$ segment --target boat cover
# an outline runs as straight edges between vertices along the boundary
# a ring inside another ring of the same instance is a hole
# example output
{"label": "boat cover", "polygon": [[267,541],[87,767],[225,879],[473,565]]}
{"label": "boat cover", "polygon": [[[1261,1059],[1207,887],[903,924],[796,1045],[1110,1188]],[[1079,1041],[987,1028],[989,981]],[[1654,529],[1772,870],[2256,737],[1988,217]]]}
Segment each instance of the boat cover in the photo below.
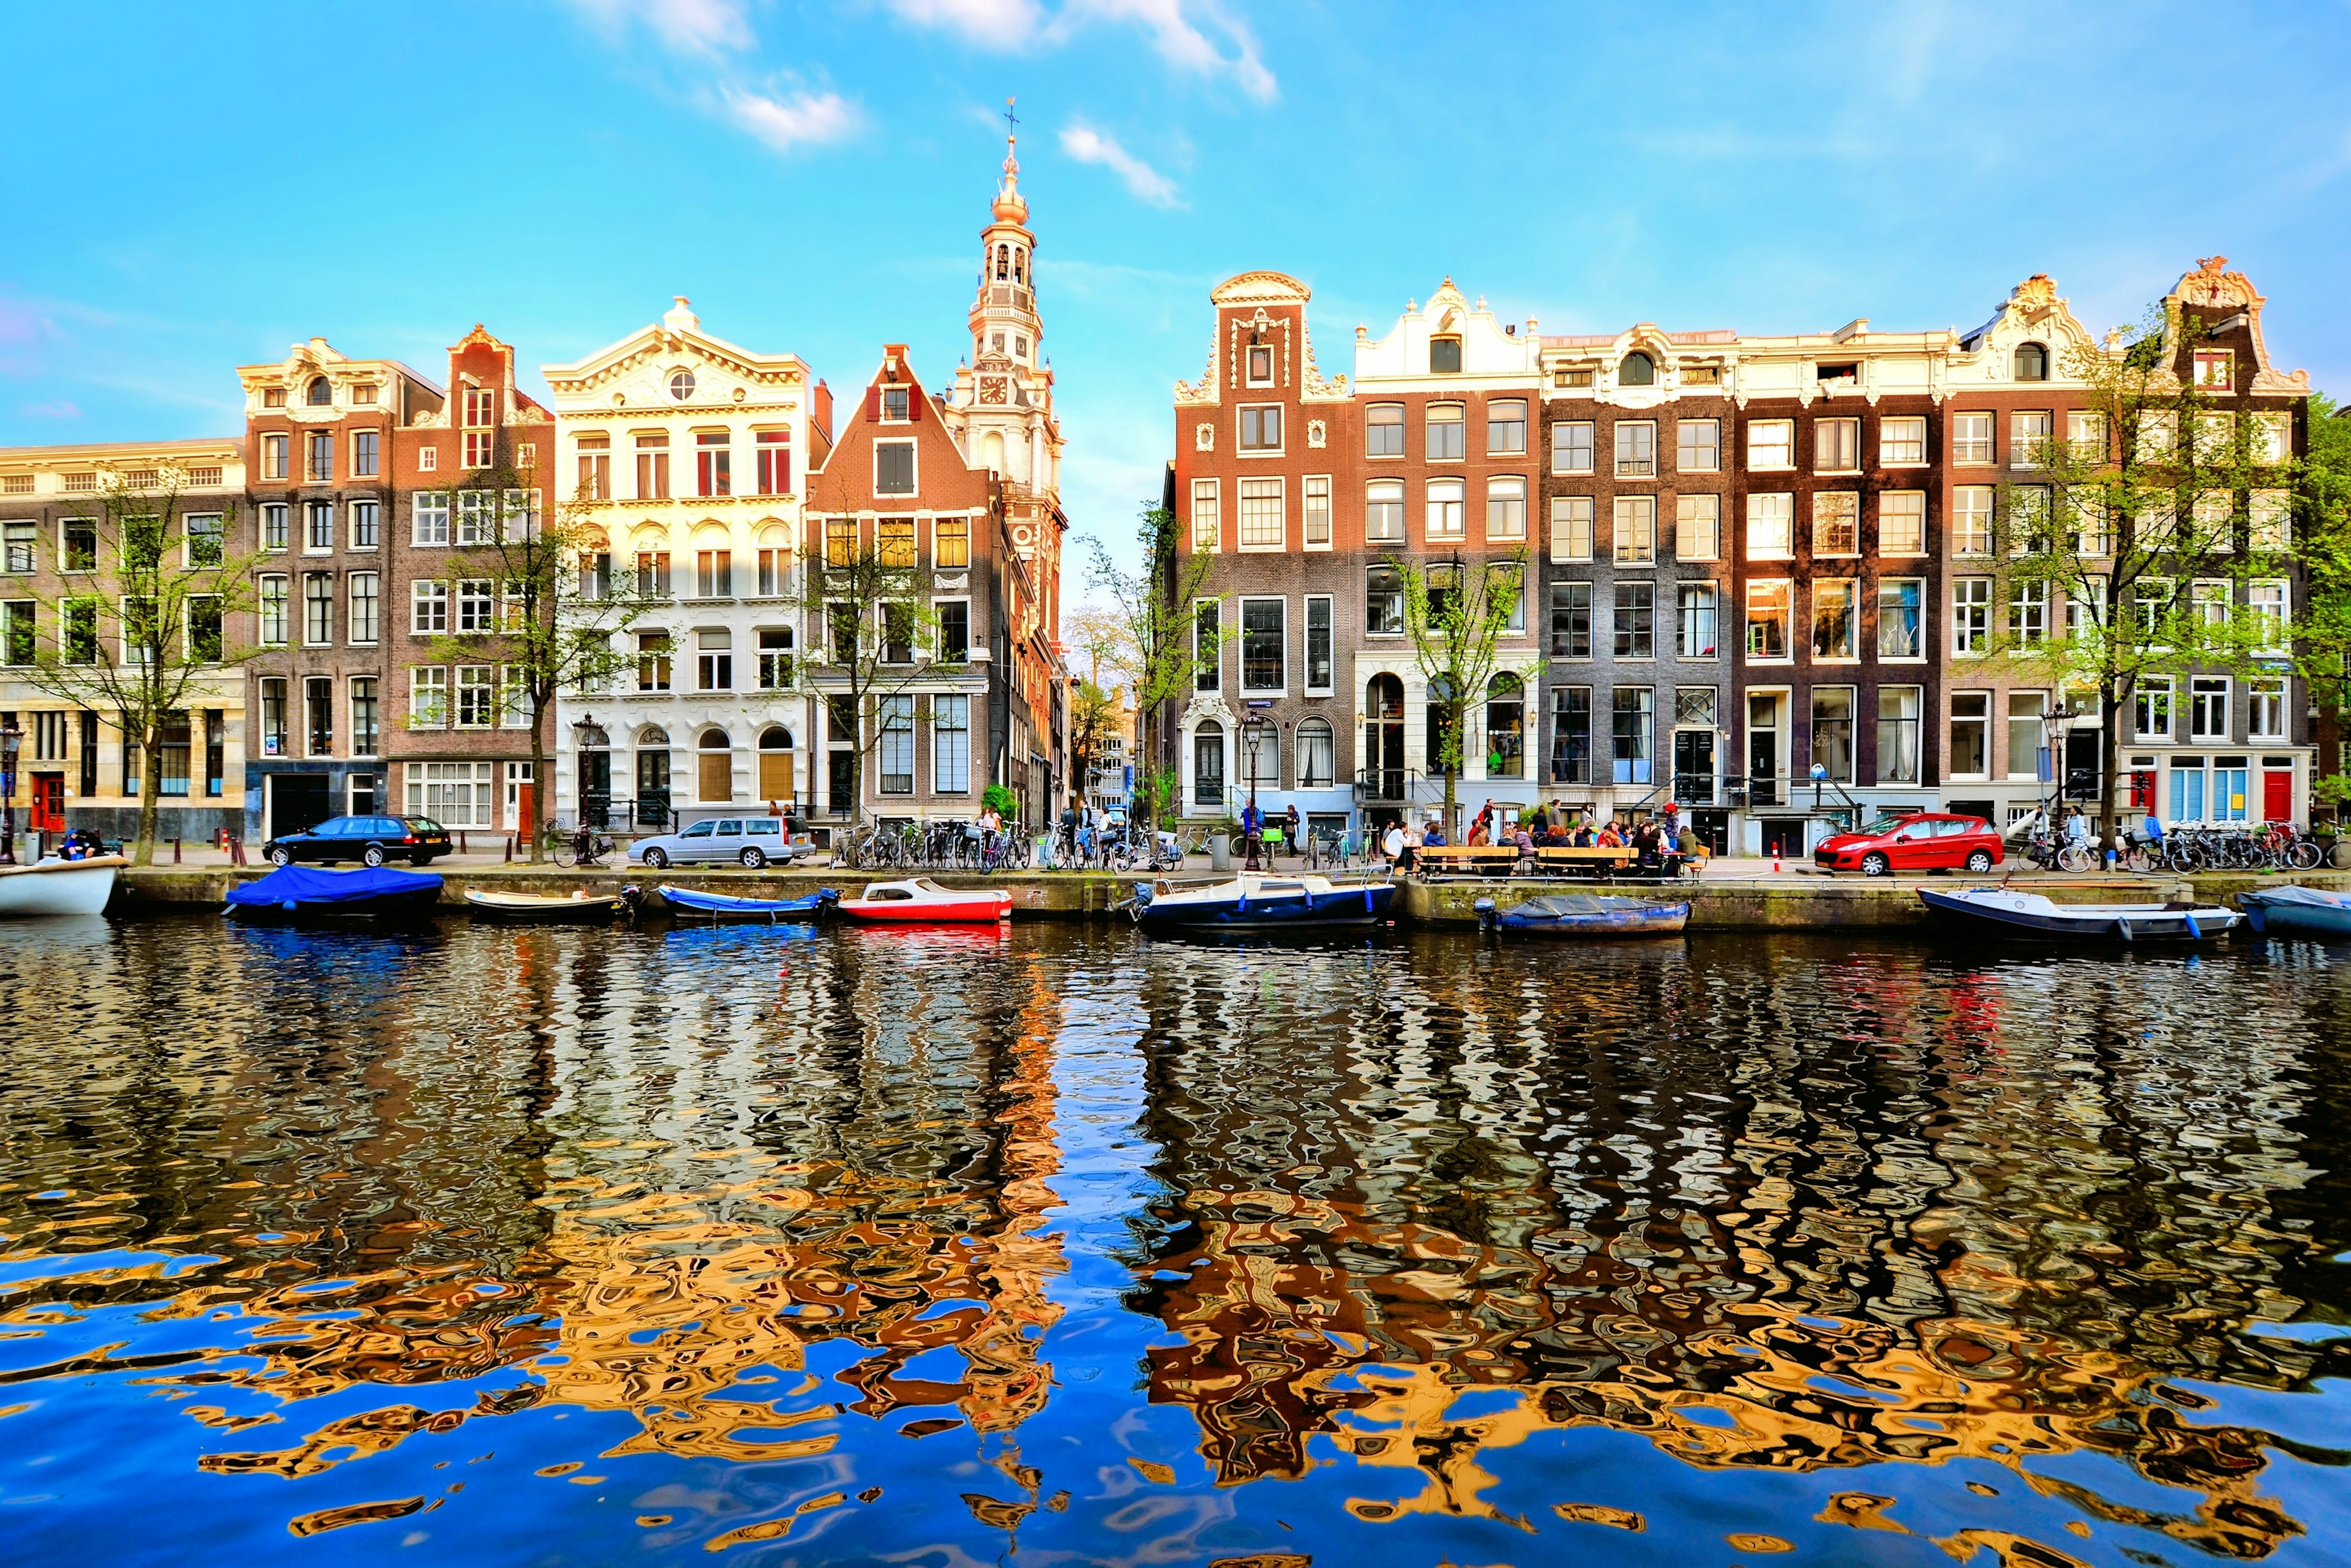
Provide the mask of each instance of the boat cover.
{"label": "boat cover", "polygon": [[1512,906],[1503,914],[1538,918],[1603,915],[1650,912],[1669,906],[1646,900],[1592,894],[1557,894],[1531,898]]}
{"label": "boat cover", "polygon": [[232,886],[225,894],[228,904],[247,906],[336,904],[440,889],[444,880],[440,875],[381,868],[365,868],[340,872],[296,864],[281,867],[255,881]]}
{"label": "boat cover", "polygon": [[2351,908],[2351,895],[2290,884],[2261,889],[2241,896],[2247,901],[2256,900],[2266,905],[2296,904],[2339,911]]}
{"label": "boat cover", "polygon": [[793,914],[813,913],[840,900],[838,890],[827,888],[811,894],[789,900],[758,899],[664,885],[660,889],[664,899],[682,907],[699,911],[747,915]]}

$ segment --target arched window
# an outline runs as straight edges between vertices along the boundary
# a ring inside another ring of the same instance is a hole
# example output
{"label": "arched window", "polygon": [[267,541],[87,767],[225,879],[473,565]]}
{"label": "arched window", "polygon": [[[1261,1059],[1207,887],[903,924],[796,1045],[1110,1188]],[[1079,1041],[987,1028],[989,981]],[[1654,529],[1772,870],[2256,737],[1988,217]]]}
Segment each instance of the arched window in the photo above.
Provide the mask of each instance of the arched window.
{"label": "arched window", "polygon": [[2013,374],[2018,382],[2044,382],[2048,378],[2048,350],[2039,343],[2027,342],[2018,346],[2013,354]]}
{"label": "arched window", "polygon": [[1643,386],[1654,384],[1656,377],[1655,361],[1646,352],[1636,350],[1627,355],[1620,365],[1618,379],[1620,385]]}
{"label": "arched window", "polygon": [[1013,280],[1017,283],[1025,282],[1025,251],[1017,247],[1013,253]]}
{"label": "arched window", "polygon": [[669,737],[660,726],[645,726],[637,735],[635,758],[636,824],[664,831],[669,825],[672,786]]}
{"label": "arched window", "polygon": [[1194,737],[1194,802],[1196,807],[1222,806],[1224,796],[1224,747],[1221,726],[1214,720],[1203,721],[1196,728]]}
{"label": "arched window", "polygon": [[1310,717],[1301,722],[1297,727],[1294,745],[1298,788],[1301,789],[1332,788],[1334,783],[1334,737],[1331,723],[1320,717]]}
{"label": "arched window", "polygon": [[1240,744],[1239,772],[1243,788],[1250,797],[1259,789],[1279,789],[1280,778],[1279,727],[1270,722],[1243,724],[1239,732]]}
{"label": "arched window", "polygon": [[790,591],[791,538],[789,529],[777,522],[761,528],[757,536],[757,594],[762,598],[785,597]]}
{"label": "arched window", "polygon": [[309,406],[329,406],[333,397],[331,386],[328,379],[322,375],[312,378],[306,390],[306,401]]}
{"label": "arched window", "polygon": [[769,725],[758,736],[758,782],[759,799],[772,807],[789,808],[796,800],[796,775],[793,735],[785,727]]}
{"label": "arched window", "polygon": [[590,725],[580,727],[576,732],[576,768],[580,794],[579,821],[599,829],[609,826],[611,798],[611,762],[609,736],[601,727]]}
{"label": "arched window", "polygon": [[648,747],[665,747],[671,743],[666,730],[658,725],[648,725],[638,733],[635,743],[641,748]]}
{"label": "arched window", "polygon": [[1489,684],[1487,704],[1487,774],[1492,779],[1516,779],[1524,777],[1524,707],[1522,682],[1517,674],[1504,671],[1494,675]]}
{"label": "arched window", "polygon": [[1009,274],[1009,246],[1000,245],[997,247],[995,277],[998,280],[1008,280]]}
{"label": "arched window", "polygon": [[731,746],[727,731],[712,726],[702,731],[697,739],[697,768],[698,799],[705,802],[728,802],[733,799]]}

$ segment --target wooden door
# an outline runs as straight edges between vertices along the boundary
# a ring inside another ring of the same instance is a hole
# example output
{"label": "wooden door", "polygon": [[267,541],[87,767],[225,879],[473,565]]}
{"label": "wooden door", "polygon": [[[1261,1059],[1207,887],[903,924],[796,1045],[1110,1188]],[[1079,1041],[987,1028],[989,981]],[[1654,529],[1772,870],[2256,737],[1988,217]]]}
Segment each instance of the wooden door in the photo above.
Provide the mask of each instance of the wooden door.
{"label": "wooden door", "polygon": [[2289,770],[2265,771],[2262,776],[2262,817],[2265,821],[2282,822],[2294,821],[2293,775]]}
{"label": "wooden door", "polygon": [[65,779],[61,773],[32,775],[32,796],[29,826],[30,831],[61,832],[65,831]]}

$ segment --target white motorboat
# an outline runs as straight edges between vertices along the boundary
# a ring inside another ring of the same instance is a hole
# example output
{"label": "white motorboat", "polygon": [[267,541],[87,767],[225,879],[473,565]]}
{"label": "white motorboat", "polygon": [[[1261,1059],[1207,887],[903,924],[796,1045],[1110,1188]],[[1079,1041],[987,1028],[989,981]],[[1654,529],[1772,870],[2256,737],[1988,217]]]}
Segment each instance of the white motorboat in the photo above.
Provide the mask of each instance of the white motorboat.
{"label": "white motorboat", "polygon": [[123,856],[109,855],[73,861],[53,858],[27,866],[0,867],[0,917],[98,915],[105,912],[119,870],[129,863]]}
{"label": "white motorboat", "polygon": [[2202,941],[2227,935],[2245,918],[2236,910],[2179,903],[2161,904],[2058,904],[2043,894],[1993,888],[1967,889],[1948,893],[1921,887],[1915,890],[1922,902],[1946,922],[1980,934],[2009,937],[2100,941]]}
{"label": "white motorboat", "polygon": [[1165,878],[1135,884],[1134,897],[1125,905],[1136,924],[1146,930],[1204,929],[1223,931],[1280,929],[1372,924],[1386,918],[1395,888],[1384,876],[1334,881],[1318,873],[1282,875],[1245,872],[1188,882]]}

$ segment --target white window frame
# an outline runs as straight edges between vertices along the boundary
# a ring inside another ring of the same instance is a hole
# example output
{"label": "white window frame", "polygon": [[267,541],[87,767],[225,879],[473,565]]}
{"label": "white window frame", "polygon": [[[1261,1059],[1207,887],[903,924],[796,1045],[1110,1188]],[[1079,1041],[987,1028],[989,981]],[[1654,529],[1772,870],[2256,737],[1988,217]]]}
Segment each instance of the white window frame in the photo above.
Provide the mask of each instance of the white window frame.
{"label": "white window frame", "polygon": [[1926,415],[1885,415],[1880,420],[1877,466],[1881,468],[1922,467],[1928,464],[1928,421]]}
{"label": "white window frame", "polygon": [[[1595,472],[1596,453],[1594,421],[1586,420],[1553,421],[1550,426],[1552,444],[1549,470],[1555,475],[1590,475]],[[1580,432],[1583,460],[1580,466],[1570,461],[1568,455],[1573,445],[1566,437],[1570,432]]]}
{"label": "white window frame", "polygon": [[[1657,421],[1637,420],[1616,420],[1612,426],[1612,462],[1614,476],[1620,478],[1649,479],[1657,476],[1659,466],[1657,450]],[[1638,447],[1642,433],[1646,433],[1647,456],[1627,454],[1627,444]]]}
{"label": "white window frame", "polygon": [[1751,421],[1748,428],[1746,467],[1751,472],[1792,471],[1796,465],[1793,460],[1793,443],[1794,421],[1788,419]]}
{"label": "white window frame", "polygon": [[444,580],[412,579],[412,612],[410,631],[412,635],[444,635],[450,631],[451,594],[449,583]]}
{"label": "white window frame", "polygon": [[[1457,476],[1432,476],[1424,482],[1424,540],[1430,542],[1457,543],[1466,539],[1466,480]],[[1440,487],[1451,491],[1449,498],[1440,497]]]}
{"label": "white window frame", "polygon": [[[1862,462],[1862,442],[1861,421],[1856,416],[1821,417],[1814,422],[1814,455],[1813,473],[1819,474],[1848,475],[1860,473]],[[1822,454],[1822,445],[1831,433],[1841,433],[1844,439],[1836,444],[1845,449],[1839,455],[1849,459],[1842,466],[1825,466]]]}
{"label": "white window frame", "polygon": [[1551,497],[1549,526],[1549,557],[1553,563],[1589,562],[1593,559],[1594,497],[1588,495],[1557,496]]}
{"label": "white window frame", "polygon": [[[1922,557],[1927,554],[1927,495],[1921,490],[1882,491],[1878,498],[1878,552],[1881,556]],[[1889,518],[1915,518],[1915,530],[1910,532],[1907,541],[1889,541]]]}
{"label": "white window frame", "polygon": [[[1301,617],[1300,655],[1301,689],[1307,695],[1331,695],[1335,690],[1338,658],[1335,595],[1311,593],[1303,596],[1305,609]],[[1331,640],[1329,663],[1331,673],[1330,680],[1318,685],[1313,682],[1313,664],[1308,641],[1312,633],[1313,608],[1318,602],[1324,607],[1325,622]]]}
{"label": "white window frame", "polygon": [[[1279,476],[1243,476],[1237,481],[1236,532],[1238,550],[1246,553],[1281,552],[1287,549],[1287,489],[1284,478]],[[1272,503],[1273,536],[1270,539],[1251,538],[1251,501],[1265,503],[1269,487]]]}
{"label": "white window frame", "polygon": [[[1791,578],[1764,579],[1750,578],[1741,608],[1741,653],[1746,664],[1776,666],[1793,664],[1796,643],[1793,632],[1794,580]],[[1753,651],[1751,633],[1760,591],[1777,590],[1782,616],[1782,649],[1779,654],[1759,654]]]}
{"label": "white window frame", "polygon": [[1721,558],[1721,496],[1711,492],[1683,493],[1677,496],[1675,528],[1675,558],[1677,561],[1715,561]]}
{"label": "white window frame", "polygon": [[450,691],[448,668],[437,664],[410,667],[409,727],[413,729],[440,729],[448,727],[450,713]]}
{"label": "white window frame", "polygon": [[[1365,538],[1367,544],[1386,544],[1402,545],[1406,542],[1408,528],[1405,517],[1408,504],[1405,481],[1401,479],[1374,479],[1365,484]],[[1395,528],[1394,532],[1376,535],[1371,532],[1373,509],[1375,505],[1384,506],[1393,503]]]}
{"label": "white window frame", "polygon": [[[1687,418],[1677,420],[1676,468],[1677,473],[1719,473],[1721,468],[1721,420],[1718,418]],[[1710,439],[1696,444],[1687,437],[1700,431],[1710,432]],[[1710,460],[1691,460],[1694,453],[1710,454]]]}
{"label": "white window frame", "polygon": [[2274,635],[2265,637],[2257,646],[2257,651],[2266,653],[2280,653],[2285,651],[2285,632],[2291,617],[2291,584],[2284,579],[2254,580],[2249,586],[2247,609],[2249,612]]}
{"label": "white window frame", "polygon": [[1310,475],[1303,477],[1301,495],[1301,548],[1306,551],[1329,550],[1335,547],[1332,506],[1332,476],[1328,475]]}
{"label": "white window frame", "polygon": [[[1235,452],[1243,459],[1278,457],[1286,454],[1287,423],[1285,406],[1279,402],[1245,403],[1237,406],[1235,413]],[[1242,439],[1243,425],[1247,415],[1253,413],[1259,415],[1259,434],[1263,434],[1263,414],[1269,411],[1272,413],[1278,439],[1270,444],[1246,444]]]}
{"label": "white window frame", "polygon": [[[1924,664],[1928,662],[1931,649],[1930,606],[1927,592],[1928,580],[1922,576],[1882,576],[1876,580],[1877,595],[1876,657],[1879,663],[1902,664]],[[1911,654],[1889,654],[1885,651],[1886,596],[1887,590],[1907,585],[1917,590],[1917,624],[1914,644],[1917,652]]]}
{"label": "white window frame", "polygon": [[1956,411],[1951,417],[1951,464],[1955,466],[1991,466],[1996,464],[1996,413],[1988,410]]}
{"label": "white window frame", "polygon": [[[373,646],[381,638],[381,573],[373,571],[354,571],[346,575],[347,643],[353,646]],[[363,582],[371,589],[366,600],[370,607],[363,622],[360,612],[361,597],[358,591]]]}
{"label": "white window frame", "polygon": [[1193,481],[1190,522],[1193,551],[1196,553],[1220,553],[1221,547],[1220,482],[1215,478],[1197,478]]}
{"label": "white window frame", "polygon": [[[1794,558],[1792,530],[1793,494],[1786,492],[1750,492],[1747,497],[1747,520],[1745,558],[1749,560],[1789,560]],[[1770,542],[1776,538],[1776,548]]]}
{"label": "white window frame", "polygon": [[[1811,496],[1812,554],[1815,559],[1853,558],[1861,554],[1861,498],[1858,492],[1844,490],[1814,491]],[[1848,533],[1840,549],[1823,543],[1823,527],[1840,517]]]}
{"label": "white window frame", "polygon": [[2290,723],[2287,704],[2291,692],[2290,680],[2284,675],[2249,677],[2246,683],[2249,742],[2283,742],[2289,738]]}
{"label": "white window frame", "polygon": [[[1290,652],[1288,642],[1287,596],[1248,594],[1237,598],[1236,617],[1231,640],[1234,643],[1239,692],[1246,697],[1280,697],[1287,695]],[[1248,652],[1248,614],[1249,606],[1270,604],[1279,606],[1280,622],[1274,638],[1281,661],[1280,680],[1270,686],[1249,685]]]}
{"label": "white window frame", "polygon": [[1986,576],[1956,576],[1951,579],[1951,658],[1971,660],[1985,657],[1990,649],[1992,579]]}
{"label": "white window frame", "polygon": [[1618,567],[1654,568],[1656,563],[1656,497],[1650,494],[1619,495],[1614,498],[1612,524],[1612,559]]}
{"label": "white window frame", "polygon": [[412,545],[418,547],[447,546],[451,539],[451,505],[449,493],[444,491],[419,491],[414,494],[412,504]]}
{"label": "white window frame", "polygon": [[[1964,486],[1952,488],[1951,546],[1954,556],[1974,559],[1989,558],[1992,551],[1994,539],[1994,487],[1987,486]],[[1980,532],[1971,527],[1980,519]]]}
{"label": "white window frame", "polygon": [[1485,536],[1488,541],[1520,542],[1527,538],[1527,512],[1528,481],[1524,476],[1506,475],[1489,476],[1487,483]]}

